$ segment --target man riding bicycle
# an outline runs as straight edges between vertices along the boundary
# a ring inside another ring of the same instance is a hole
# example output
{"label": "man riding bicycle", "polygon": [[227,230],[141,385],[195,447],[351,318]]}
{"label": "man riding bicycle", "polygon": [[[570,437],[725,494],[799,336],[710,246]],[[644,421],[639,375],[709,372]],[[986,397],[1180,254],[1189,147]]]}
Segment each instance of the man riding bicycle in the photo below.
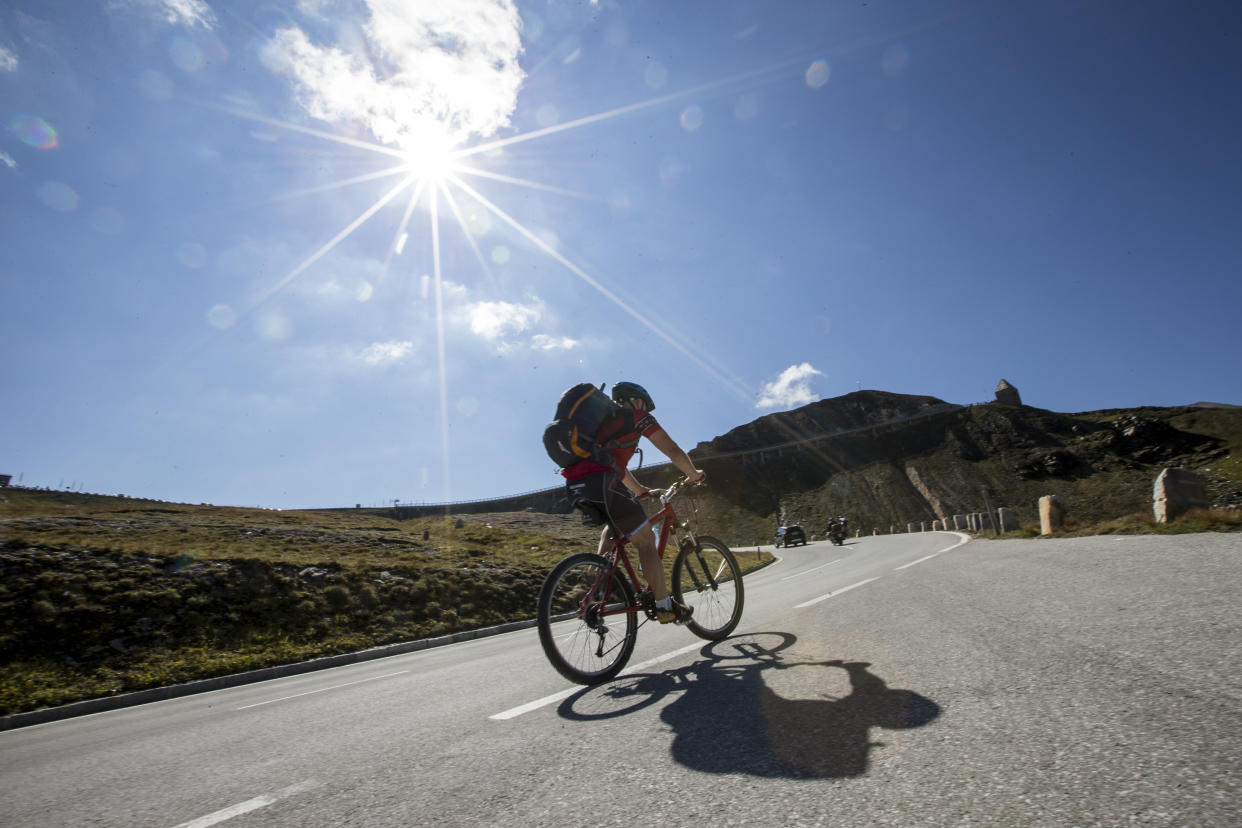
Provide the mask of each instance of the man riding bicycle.
{"label": "man riding bicycle", "polygon": [[603,424],[597,438],[600,443],[621,444],[609,450],[615,469],[586,458],[560,472],[566,479],[570,503],[583,503],[600,511],[610,524],[602,531],[599,551],[602,555],[612,538],[612,527],[623,534],[638,549],[641,569],[655,599],[656,617],[660,623],[683,622],[690,618],[693,609],[672,599],[668,592],[662,562],[657,552],[655,534],[647,529],[636,531],[647,521],[647,514],[637,499],[649,495],[651,491],[635,479],[626,466],[635,452],[640,435],[646,437],[692,482],[700,482],[706,476],[651,415],[655,405],[647,391],[636,383],[623,382],[613,385],[612,399],[623,407],[623,411]]}

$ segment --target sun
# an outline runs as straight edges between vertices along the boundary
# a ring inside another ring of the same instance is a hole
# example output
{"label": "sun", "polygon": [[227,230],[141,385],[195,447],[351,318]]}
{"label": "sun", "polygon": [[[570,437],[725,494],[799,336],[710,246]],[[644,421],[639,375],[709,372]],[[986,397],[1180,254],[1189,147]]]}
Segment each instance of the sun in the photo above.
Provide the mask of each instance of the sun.
{"label": "sun", "polygon": [[449,178],[458,168],[458,160],[462,154],[448,130],[438,123],[430,123],[417,130],[408,132],[401,140],[401,153],[404,161],[403,170],[415,179],[425,181],[429,184],[437,184]]}

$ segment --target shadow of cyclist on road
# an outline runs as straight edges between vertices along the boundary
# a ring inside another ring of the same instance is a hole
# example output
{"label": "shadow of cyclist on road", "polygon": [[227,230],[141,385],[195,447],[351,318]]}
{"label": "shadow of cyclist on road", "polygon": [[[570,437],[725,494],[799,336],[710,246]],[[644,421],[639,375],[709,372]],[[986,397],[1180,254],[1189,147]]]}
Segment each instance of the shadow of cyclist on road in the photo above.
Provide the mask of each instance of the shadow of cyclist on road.
{"label": "shadow of cyclist on road", "polygon": [[[577,695],[584,701],[589,692],[604,693],[613,713],[582,713],[583,705],[570,698],[561,707],[562,716],[585,719],[631,713],[673,693],[679,697],[662,709],[660,718],[673,729],[672,756],[680,764],[709,773],[743,773],[766,777],[817,778],[856,776],[866,772],[870,750],[881,743],[871,741],[871,728],[904,729],[922,726],[937,718],[940,707],[914,691],[890,688],[865,662],[836,660],[810,661],[782,659],[777,653],[797,640],[787,633],[748,634],[703,648],[705,658],[683,668],[658,674],[623,677],[607,686]],[[785,698],[769,687],[769,679],[782,670],[799,670],[797,694],[819,698]],[[849,692],[838,697],[823,691],[844,686],[839,671],[845,671]],[[775,634],[784,641],[774,648],[761,646]],[[602,698],[585,709],[602,712],[606,705]]]}

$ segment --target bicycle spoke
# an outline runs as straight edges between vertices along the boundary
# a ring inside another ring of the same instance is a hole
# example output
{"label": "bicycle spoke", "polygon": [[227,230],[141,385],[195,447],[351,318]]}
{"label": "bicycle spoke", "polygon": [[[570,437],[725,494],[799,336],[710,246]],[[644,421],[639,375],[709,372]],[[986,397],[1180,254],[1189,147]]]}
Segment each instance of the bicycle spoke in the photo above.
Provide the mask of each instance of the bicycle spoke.
{"label": "bicycle spoke", "polygon": [[637,628],[635,613],[623,611],[633,606],[632,592],[627,584],[601,556],[583,553],[566,558],[550,574],[540,594],[538,620],[541,642],[549,659],[562,675],[578,683],[591,684],[606,680],[620,671],[632,652]]}
{"label": "bicycle spoke", "polygon": [[696,635],[713,640],[724,638],[735,628],[740,619],[743,602],[743,587],[740,572],[735,558],[725,545],[711,538],[700,537],[696,549],[680,554],[675,562],[673,584],[675,596],[681,601],[694,608],[694,614],[688,626]]}

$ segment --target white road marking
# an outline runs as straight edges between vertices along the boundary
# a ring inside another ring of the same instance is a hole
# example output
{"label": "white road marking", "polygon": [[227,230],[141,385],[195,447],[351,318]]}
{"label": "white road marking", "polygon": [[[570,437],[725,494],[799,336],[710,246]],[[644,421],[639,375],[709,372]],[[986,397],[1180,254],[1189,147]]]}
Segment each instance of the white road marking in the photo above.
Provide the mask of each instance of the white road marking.
{"label": "white road marking", "polygon": [[408,669],[395,672],[383,675],[318,689],[301,693],[252,704],[236,708],[236,710],[244,710],[256,707],[337,689],[390,677],[410,672]]}
{"label": "white road marking", "polygon": [[894,571],[900,571],[931,559],[943,553],[956,548],[970,541],[970,536],[959,533],[955,533],[960,538],[959,542],[951,546],[901,566],[897,567]]}
{"label": "white road marking", "polygon": [[[585,689],[581,686],[574,686],[564,690],[488,717],[494,720],[505,720],[513,718],[559,701]],[[640,672],[654,665],[686,653],[706,646],[708,642],[700,641],[632,666],[620,673],[618,677]]]}
{"label": "white road marking", "polygon": [[876,576],[815,598],[797,605],[793,608],[804,608],[864,585],[876,580],[880,577]]}
{"label": "white road marking", "polygon": [[174,828],[205,828],[241,815],[273,804],[278,801],[319,786],[318,782],[308,780],[285,788],[270,794],[262,795],[232,806],[179,825]]}
{"label": "white road marking", "polygon": [[839,562],[844,559],[838,559],[833,561],[823,564],[821,566],[799,573],[781,578],[782,581],[787,580],[809,574],[818,570]]}

